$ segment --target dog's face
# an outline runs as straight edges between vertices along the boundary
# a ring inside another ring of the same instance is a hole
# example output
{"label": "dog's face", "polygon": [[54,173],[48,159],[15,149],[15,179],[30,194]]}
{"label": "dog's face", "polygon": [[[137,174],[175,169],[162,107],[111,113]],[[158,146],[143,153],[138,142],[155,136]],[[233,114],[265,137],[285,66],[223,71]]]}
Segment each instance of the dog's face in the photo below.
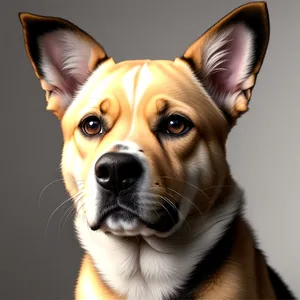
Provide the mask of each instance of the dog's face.
{"label": "dog's face", "polygon": [[[226,169],[224,148],[226,121],[220,111],[211,101],[206,93],[197,82],[185,62],[178,60],[174,62],[164,61],[136,61],[117,64],[109,60],[96,70],[65,114],[62,123],[65,140],[62,164],[63,171],[69,191],[77,192],[81,181],[85,192],[84,203],[88,223],[94,230],[101,226],[116,233],[126,230],[128,234],[138,234],[142,229],[143,235],[152,232],[149,228],[162,232],[169,232],[175,224],[181,221],[196,207],[207,204],[206,198],[199,194],[197,188],[190,188],[193,184],[202,190],[222,183]],[[197,202],[194,206],[189,202],[197,193]]]}
{"label": "dog's face", "polygon": [[72,197],[79,213],[84,214],[88,225],[93,230],[101,230],[118,235],[150,235],[167,236],[173,232],[188,218],[213,208],[229,172],[226,160],[225,145],[228,133],[239,115],[247,110],[253,87],[267,48],[269,34],[267,10],[264,3],[252,3],[236,10],[220,21],[189,47],[183,56],[172,61],[157,61],[145,60],[116,63],[108,57],[103,48],[88,35],[70,22],[60,19],[24,14],[20,16],[24,29],[26,49],[46,95],[49,107],[61,121],[64,140],[62,163],[62,172],[66,187]]}

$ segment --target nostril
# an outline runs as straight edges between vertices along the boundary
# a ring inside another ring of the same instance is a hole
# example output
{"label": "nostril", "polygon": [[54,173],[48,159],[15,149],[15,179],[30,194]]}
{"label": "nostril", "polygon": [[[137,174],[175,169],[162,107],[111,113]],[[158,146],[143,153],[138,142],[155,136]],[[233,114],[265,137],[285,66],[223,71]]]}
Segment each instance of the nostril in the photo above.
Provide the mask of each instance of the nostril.
{"label": "nostril", "polygon": [[141,176],[143,172],[143,170],[142,166],[135,158],[131,157],[127,162],[118,168],[117,167],[118,176],[121,186],[122,189],[126,189],[133,185]]}
{"label": "nostril", "polygon": [[95,173],[97,180],[98,183],[104,188],[109,190],[113,190],[115,189],[116,181],[115,169],[113,163],[109,160],[107,160],[104,156],[104,159],[100,158],[97,162],[95,166]]}
{"label": "nostril", "polygon": [[97,168],[96,169],[96,175],[99,179],[108,180],[110,176],[110,174],[108,166],[103,165]]}

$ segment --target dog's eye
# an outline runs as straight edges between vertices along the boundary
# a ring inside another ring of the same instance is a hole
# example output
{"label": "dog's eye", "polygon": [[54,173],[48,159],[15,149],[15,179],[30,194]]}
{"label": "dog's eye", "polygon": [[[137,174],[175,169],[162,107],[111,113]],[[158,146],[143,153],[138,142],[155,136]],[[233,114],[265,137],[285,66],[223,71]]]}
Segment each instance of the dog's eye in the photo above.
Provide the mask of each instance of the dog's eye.
{"label": "dog's eye", "polygon": [[162,124],[161,128],[159,131],[165,134],[173,136],[178,136],[187,133],[193,126],[191,122],[186,118],[180,115],[172,115],[168,117],[167,117]]}
{"label": "dog's eye", "polygon": [[98,117],[94,116],[90,116],[88,117],[82,121],[80,127],[83,133],[88,136],[92,136],[100,134],[103,131],[102,124],[101,120]]}

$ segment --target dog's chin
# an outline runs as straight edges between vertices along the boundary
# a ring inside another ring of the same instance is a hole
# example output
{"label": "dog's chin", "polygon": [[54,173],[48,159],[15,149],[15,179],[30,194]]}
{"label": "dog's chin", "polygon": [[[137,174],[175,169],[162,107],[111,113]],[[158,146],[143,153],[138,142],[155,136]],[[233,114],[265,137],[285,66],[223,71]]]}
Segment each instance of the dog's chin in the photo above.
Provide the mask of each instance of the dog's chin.
{"label": "dog's chin", "polygon": [[156,222],[152,223],[146,221],[138,215],[130,211],[123,209],[115,209],[108,214],[95,226],[90,226],[92,230],[100,230],[107,234],[111,234],[117,236],[126,237],[135,236],[135,237],[139,236],[146,237],[155,236],[164,238],[168,236],[173,233],[179,222],[178,217],[174,216],[170,218],[164,216],[160,216],[160,217]]}

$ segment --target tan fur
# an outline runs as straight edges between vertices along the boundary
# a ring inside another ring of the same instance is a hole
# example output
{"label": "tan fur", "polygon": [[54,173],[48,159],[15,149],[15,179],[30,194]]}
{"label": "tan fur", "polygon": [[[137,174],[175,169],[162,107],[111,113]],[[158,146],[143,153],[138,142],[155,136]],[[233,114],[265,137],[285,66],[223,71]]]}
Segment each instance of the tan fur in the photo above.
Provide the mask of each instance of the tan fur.
{"label": "tan fur", "polygon": [[106,284],[102,280],[95,268],[91,258],[87,253],[83,259],[75,291],[75,300],[84,300],[88,299],[90,300],[97,299],[114,300],[118,299],[122,300],[122,296],[118,295],[108,288]]}
{"label": "tan fur", "polygon": [[268,278],[266,266],[263,257],[255,251],[253,239],[251,231],[244,220],[240,219],[237,232],[235,236],[235,240],[231,255],[229,257],[227,262],[209,283],[199,291],[196,299],[267,299],[274,299],[276,298],[270,282]]}

